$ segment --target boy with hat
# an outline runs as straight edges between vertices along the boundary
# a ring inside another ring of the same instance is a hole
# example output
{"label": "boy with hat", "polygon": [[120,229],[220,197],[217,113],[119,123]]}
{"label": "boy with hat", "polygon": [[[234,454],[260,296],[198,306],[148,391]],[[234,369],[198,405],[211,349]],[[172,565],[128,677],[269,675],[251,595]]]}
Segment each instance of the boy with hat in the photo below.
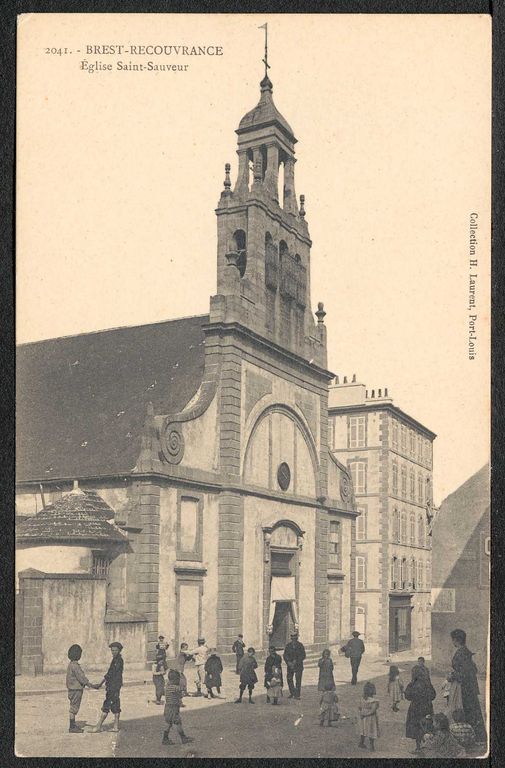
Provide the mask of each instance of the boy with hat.
{"label": "boy with hat", "polygon": [[83,691],[86,686],[97,689],[100,687],[99,684],[92,684],[85,675],[79,663],[82,653],[81,645],[75,644],[69,648],[68,653],[69,662],[66,675],[66,686],[68,691],[69,707],[69,733],[83,733],[83,729],[76,725],[75,718],[79,710],[82,701]]}
{"label": "boy with hat", "polygon": [[175,725],[182,744],[185,744],[194,741],[184,733],[180,712],[181,701],[182,695],[180,687],[180,675],[178,671],[171,669],[168,673],[168,677],[165,694],[165,699],[164,718],[166,724],[162,740],[162,745],[171,745],[176,744],[168,737],[172,726]]}
{"label": "boy with hat", "polygon": [[165,655],[169,647],[169,643],[165,641],[165,637],[161,634],[158,638],[158,642],[156,645],[156,651],[160,650],[165,651]]}
{"label": "boy with hat", "polygon": [[241,660],[244,655],[245,644],[243,641],[243,634],[238,634],[237,638],[234,642],[232,646],[232,652],[235,653],[236,659],[236,674],[240,674],[239,665]]}
{"label": "boy with hat", "polygon": [[357,685],[357,675],[361,660],[361,658],[365,651],[365,646],[362,640],[360,638],[359,640],[360,632],[356,630],[352,632],[352,638],[341,649],[345,654],[346,658],[350,658],[351,670],[352,674],[351,685]]}
{"label": "boy with hat", "polygon": [[121,653],[123,647],[120,642],[114,641],[109,645],[112,655],[112,659],[108,670],[99,686],[100,688],[105,682],[106,690],[106,694],[104,702],[102,706],[102,712],[98,724],[91,729],[90,732],[101,732],[103,724],[109,712],[113,713],[115,719],[113,729],[114,733],[119,731],[119,721],[121,709],[120,704],[120,691],[123,681],[123,660]]}

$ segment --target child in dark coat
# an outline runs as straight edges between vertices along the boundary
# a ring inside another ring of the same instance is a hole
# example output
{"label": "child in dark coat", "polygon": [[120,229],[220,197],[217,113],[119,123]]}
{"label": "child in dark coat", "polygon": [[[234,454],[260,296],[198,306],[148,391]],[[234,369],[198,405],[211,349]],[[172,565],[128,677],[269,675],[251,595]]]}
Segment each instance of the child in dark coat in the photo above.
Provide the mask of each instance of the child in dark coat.
{"label": "child in dark coat", "polygon": [[240,680],[239,693],[239,697],[234,703],[242,703],[242,697],[246,687],[248,688],[249,698],[249,703],[253,703],[252,694],[255,684],[258,680],[255,670],[258,665],[255,656],[255,648],[249,647],[247,653],[241,660],[239,667]]}
{"label": "child in dark coat", "polygon": [[421,744],[424,734],[423,723],[427,715],[433,715],[433,706],[432,701],[436,698],[436,693],[430,681],[429,673],[420,666],[416,665],[412,670],[412,679],[405,689],[404,696],[410,703],[407,714],[406,725],[406,737],[415,740],[416,744],[415,753],[421,751]]}
{"label": "child in dark coat", "polygon": [[68,691],[69,707],[69,733],[82,733],[83,729],[76,725],[75,718],[79,710],[81,704],[84,688],[87,687],[98,689],[100,684],[92,684],[85,675],[79,663],[82,653],[82,649],[80,645],[74,644],[69,648],[68,653],[69,663],[67,668],[66,681],[66,686]]}
{"label": "child in dark coat", "polygon": [[216,649],[211,649],[210,654],[205,664],[205,683],[207,690],[207,698],[216,698],[211,689],[216,688],[218,694],[220,694],[222,682],[221,681],[221,674],[223,670],[223,666],[220,658],[217,656]]}
{"label": "child in dark coat", "polygon": [[180,685],[180,675],[178,671],[174,670],[169,670],[165,694],[165,701],[164,718],[166,723],[166,727],[163,734],[162,745],[172,745],[176,743],[169,738],[170,728],[175,725],[182,744],[191,742],[193,739],[186,736],[184,732],[180,715],[180,708],[182,696]]}
{"label": "child in dark coat", "polygon": [[168,666],[166,659],[166,650],[162,649],[157,649],[155,660],[152,666],[153,680],[155,688],[156,704],[161,705],[161,700],[165,691],[165,680],[164,676]]}
{"label": "child in dark coat", "polygon": [[[319,672],[318,691],[322,692],[328,690],[332,690],[335,686],[333,671],[334,665],[331,657],[331,653],[329,649],[324,649],[322,655],[318,662]],[[329,689],[326,688],[329,683],[333,687]]]}
{"label": "child in dark coat", "polygon": [[102,712],[98,724],[91,729],[90,732],[101,732],[103,724],[109,712],[113,712],[115,720],[112,731],[119,732],[119,721],[121,709],[120,702],[120,692],[123,681],[123,660],[121,653],[123,647],[121,643],[115,641],[109,645],[112,655],[112,659],[108,670],[99,686],[100,688],[105,682],[106,690],[106,694],[104,702],[102,706]]}

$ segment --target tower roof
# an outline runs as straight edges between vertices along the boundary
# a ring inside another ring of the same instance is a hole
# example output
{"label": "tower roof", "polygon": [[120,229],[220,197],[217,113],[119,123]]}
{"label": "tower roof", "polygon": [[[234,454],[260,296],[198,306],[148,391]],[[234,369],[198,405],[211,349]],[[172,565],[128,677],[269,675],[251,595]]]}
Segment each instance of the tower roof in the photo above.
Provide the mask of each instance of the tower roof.
{"label": "tower roof", "polygon": [[261,94],[260,99],[256,107],[248,112],[241,120],[236,133],[240,135],[254,129],[275,125],[294,143],[296,142],[293,130],[285,119],[276,107],[272,98],[273,84],[266,75],[260,84]]}

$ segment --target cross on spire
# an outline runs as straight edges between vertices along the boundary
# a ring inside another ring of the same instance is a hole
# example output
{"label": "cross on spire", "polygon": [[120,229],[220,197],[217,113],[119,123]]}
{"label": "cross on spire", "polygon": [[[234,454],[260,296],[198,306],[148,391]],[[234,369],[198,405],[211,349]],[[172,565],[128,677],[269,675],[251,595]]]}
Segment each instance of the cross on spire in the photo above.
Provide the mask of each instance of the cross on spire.
{"label": "cross on spire", "polygon": [[265,30],[265,52],[264,57],[262,60],[265,66],[265,79],[267,76],[268,72],[267,72],[270,67],[268,63],[268,23],[266,23],[257,28]]}

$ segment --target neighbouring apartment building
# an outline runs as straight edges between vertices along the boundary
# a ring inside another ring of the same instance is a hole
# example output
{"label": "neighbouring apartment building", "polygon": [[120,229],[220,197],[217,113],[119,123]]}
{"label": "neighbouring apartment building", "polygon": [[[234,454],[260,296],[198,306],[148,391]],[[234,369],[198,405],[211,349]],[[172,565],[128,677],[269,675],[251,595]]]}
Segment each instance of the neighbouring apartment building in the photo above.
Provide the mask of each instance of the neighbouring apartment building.
{"label": "neighbouring apartment building", "polygon": [[357,508],[355,558],[356,585],[355,626],[361,632],[370,651],[384,655],[409,650],[428,655],[430,649],[431,523],[433,516],[433,495],[432,482],[434,433],[396,406],[386,389],[367,391],[354,375],[350,383],[346,378],[330,387],[329,414],[330,448],[339,461],[346,466],[352,476]]}

